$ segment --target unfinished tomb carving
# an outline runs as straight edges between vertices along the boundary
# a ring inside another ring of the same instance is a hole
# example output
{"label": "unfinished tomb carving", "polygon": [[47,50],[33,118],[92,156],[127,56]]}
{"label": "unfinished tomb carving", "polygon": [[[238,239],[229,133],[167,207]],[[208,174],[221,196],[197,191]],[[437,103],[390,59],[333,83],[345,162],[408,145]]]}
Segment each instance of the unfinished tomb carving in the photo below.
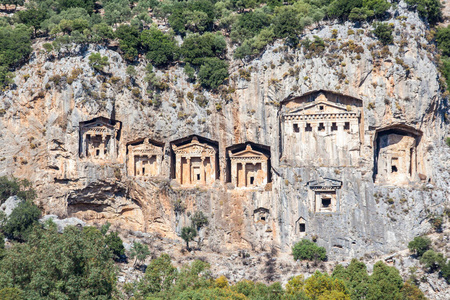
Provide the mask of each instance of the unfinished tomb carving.
{"label": "unfinished tomb carving", "polygon": [[131,143],[127,146],[128,154],[128,176],[135,176],[141,178],[147,178],[161,175],[162,162],[163,156],[163,144],[152,141],[149,139],[145,139],[139,142]]}
{"label": "unfinished tomb carving", "polygon": [[172,147],[175,157],[175,179],[183,186],[206,185],[212,185],[218,177],[218,150],[217,145],[212,142],[204,141],[206,142],[200,142],[198,136],[194,136],[186,143],[186,139],[173,143]]}
{"label": "unfinished tomb carving", "polygon": [[306,234],[306,222],[304,218],[303,217],[299,217],[296,222],[295,225],[295,233],[300,235],[301,236],[307,235]]}
{"label": "unfinished tomb carving", "polygon": [[255,223],[262,222],[266,222],[269,220],[270,212],[269,214],[269,209],[262,207],[258,207],[260,208],[255,209],[253,213],[254,221]]}
{"label": "unfinished tomb carving", "polygon": [[288,99],[282,102],[281,124],[282,132],[282,160],[294,165],[335,166],[356,166],[359,158],[363,127],[361,123],[362,101],[355,98],[327,91],[314,91],[293,99]]}
{"label": "unfinished tomb carving", "polygon": [[307,182],[308,190],[308,197],[313,208],[315,212],[334,212],[338,211],[339,207],[338,202],[338,191],[342,185],[341,181],[329,178],[325,178],[322,180],[315,180]]}
{"label": "unfinished tomb carving", "polygon": [[229,168],[228,172],[230,172],[230,181],[237,187],[241,188],[250,187],[248,188],[257,187],[263,187],[269,182],[270,150],[266,150],[265,153],[253,149],[251,144],[247,143],[244,150],[242,150],[242,145],[233,146],[228,148]]}
{"label": "unfinished tomb carving", "polygon": [[111,120],[103,117],[99,117],[85,122],[80,122],[80,157],[84,157],[101,160],[111,160],[117,158],[117,151],[120,134],[121,123],[117,121]]}
{"label": "unfinished tomb carving", "polygon": [[376,183],[394,185],[403,185],[415,180],[419,177],[418,174],[423,168],[423,162],[418,152],[422,133],[414,128],[404,125],[394,125],[377,131],[375,137],[374,179]]}

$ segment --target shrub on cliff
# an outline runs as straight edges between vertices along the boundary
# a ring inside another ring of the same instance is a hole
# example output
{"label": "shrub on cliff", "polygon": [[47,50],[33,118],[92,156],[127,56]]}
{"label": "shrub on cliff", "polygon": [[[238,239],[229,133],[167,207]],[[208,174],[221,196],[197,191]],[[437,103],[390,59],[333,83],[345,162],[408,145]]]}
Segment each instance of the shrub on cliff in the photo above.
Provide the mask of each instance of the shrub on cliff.
{"label": "shrub on cliff", "polygon": [[393,44],[393,34],[392,36],[393,31],[392,27],[389,24],[385,23],[375,23],[373,32],[383,45]]}
{"label": "shrub on cliff", "polygon": [[205,60],[199,71],[198,76],[200,82],[204,87],[215,89],[221,85],[225,79],[229,76],[228,69],[228,63],[225,61],[219,59],[219,58],[214,57],[206,59]]}
{"label": "shrub on cliff", "polygon": [[431,241],[429,238],[425,237],[415,237],[410,243],[409,241],[408,247],[410,251],[415,253],[419,259],[427,250],[429,250],[431,245]]}
{"label": "shrub on cliff", "polygon": [[5,234],[10,238],[21,240],[26,239],[29,233],[34,225],[38,224],[38,220],[41,216],[41,212],[37,206],[30,201],[23,201],[13,210],[11,214],[7,219],[5,224],[2,228]]}
{"label": "shrub on cliff", "polygon": [[152,26],[149,30],[143,30],[140,36],[140,41],[144,51],[146,52],[147,59],[155,65],[158,66],[166,64],[172,62],[176,56],[179,48],[173,38],[167,34],[165,34],[159,30],[156,26]]}
{"label": "shrub on cliff", "polygon": [[197,236],[197,232],[195,228],[191,227],[183,227],[182,230],[181,234],[181,238],[186,242],[186,247],[189,251],[189,242],[195,240],[193,239]]}
{"label": "shrub on cliff", "polygon": [[318,260],[325,261],[327,257],[326,256],[326,252],[325,248],[317,246],[315,243],[306,239],[304,239],[292,246],[292,253],[294,257],[295,260],[312,260],[316,261]]}

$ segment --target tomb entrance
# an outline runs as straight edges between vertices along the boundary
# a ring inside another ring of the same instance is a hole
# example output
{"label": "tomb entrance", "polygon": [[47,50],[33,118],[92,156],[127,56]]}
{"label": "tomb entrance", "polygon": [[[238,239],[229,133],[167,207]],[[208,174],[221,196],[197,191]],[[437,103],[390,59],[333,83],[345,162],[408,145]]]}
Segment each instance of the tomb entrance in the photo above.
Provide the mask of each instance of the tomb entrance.
{"label": "tomb entrance", "polygon": [[314,180],[307,183],[308,189],[309,187],[308,193],[311,204],[315,212],[334,212],[338,211],[338,195],[337,191],[341,188],[342,184],[341,181],[329,178],[325,178],[322,180]]}
{"label": "tomb entrance", "polygon": [[96,160],[111,160],[117,158],[117,151],[120,134],[121,123],[117,121],[111,120],[103,117],[99,117],[85,122],[80,122],[80,144],[79,153],[81,158],[88,158]]}
{"label": "tomb entrance", "polygon": [[333,166],[357,166],[363,134],[362,113],[362,100],[329,91],[320,90],[308,93],[298,97],[288,99],[281,102],[280,124],[281,128],[281,150],[282,160],[294,165]]}
{"label": "tomb entrance", "polygon": [[175,156],[174,177],[182,186],[209,185],[212,185],[218,177],[218,149],[215,144],[207,141],[199,141],[199,137],[193,136],[188,140],[184,139],[180,140],[178,144],[176,142],[172,143],[172,150]]}
{"label": "tomb entrance", "polygon": [[141,178],[145,178],[157,176],[161,175],[162,170],[163,150],[164,146],[163,143],[158,143],[147,138],[136,142],[130,143],[127,145],[128,157],[128,175],[137,177]]}
{"label": "tomb entrance", "polygon": [[232,183],[239,188],[252,188],[265,186],[270,180],[270,174],[269,170],[270,166],[270,148],[266,146],[262,146],[251,143],[247,143],[245,144],[235,145],[228,148],[227,172],[229,175],[227,181]]}
{"label": "tomb entrance", "polygon": [[374,168],[374,183],[394,185],[403,185],[415,180],[419,177],[418,174],[423,162],[418,155],[418,149],[422,134],[421,132],[411,127],[404,125],[394,125],[378,130],[375,135]]}

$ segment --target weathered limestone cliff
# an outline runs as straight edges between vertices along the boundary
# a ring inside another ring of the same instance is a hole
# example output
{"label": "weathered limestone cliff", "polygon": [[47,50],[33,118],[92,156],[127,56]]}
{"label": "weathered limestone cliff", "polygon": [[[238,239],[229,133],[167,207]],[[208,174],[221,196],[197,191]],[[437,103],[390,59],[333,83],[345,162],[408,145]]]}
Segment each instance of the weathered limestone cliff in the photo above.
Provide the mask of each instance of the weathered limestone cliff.
{"label": "weathered limestone cliff", "polygon": [[[156,72],[170,87],[159,95],[147,93],[144,77],[145,62],[136,66],[139,75],[131,79],[126,73],[127,64],[116,51],[98,46],[78,46],[53,54],[45,54],[39,41],[34,44],[35,51],[29,63],[16,72],[15,87],[0,94],[0,168],[0,175],[10,174],[32,180],[39,193],[38,204],[48,214],[78,217],[89,223],[109,222],[120,228],[156,233],[175,239],[194,211],[202,211],[209,217],[209,224],[201,233],[204,246],[216,251],[247,249],[257,250],[273,248],[289,253],[291,245],[303,237],[312,238],[325,247],[331,259],[358,257],[368,254],[384,254],[401,249],[415,236],[429,231],[430,225],[426,221],[430,214],[441,214],[449,204],[448,148],[445,144],[447,103],[441,92],[440,75],[433,57],[435,46],[427,41],[427,26],[401,2],[393,15],[395,44],[384,47],[372,36],[370,25],[354,28],[353,24],[324,23],[305,32],[301,39],[314,41],[316,35],[325,41],[325,49],[304,46],[293,49],[277,42],[251,62],[232,61],[227,87],[214,94],[192,84],[178,65]],[[110,64],[102,74],[95,74],[87,59],[93,51],[109,57]]]}

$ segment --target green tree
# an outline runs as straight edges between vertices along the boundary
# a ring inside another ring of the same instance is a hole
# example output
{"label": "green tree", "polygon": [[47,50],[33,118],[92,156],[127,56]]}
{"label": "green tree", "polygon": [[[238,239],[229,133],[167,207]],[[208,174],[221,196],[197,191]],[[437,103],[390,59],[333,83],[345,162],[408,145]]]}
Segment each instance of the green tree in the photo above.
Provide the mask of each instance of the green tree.
{"label": "green tree", "polygon": [[117,232],[111,232],[105,236],[105,243],[113,253],[115,259],[118,259],[125,254],[125,248],[124,248],[122,239],[119,237]]}
{"label": "green tree", "polygon": [[133,244],[133,245],[130,251],[130,256],[133,260],[135,257],[135,261],[133,265],[134,265],[135,267],[138,262],[141,263],[150,255],[150,251],[147,245],[143,244],[139,242],[134,241]]}
{"label": "green tree", "polygon": [[429,23],[433,25],[441,21],[442,21],[442,15],[441,6],[442,6],[439,0],[406,0],[406,3],[410,6],[416,8],[418,12],[420,17],[425,18],[427,19]]}
{"label": "green tree", "polygon": [[23,299],[110,299],[115,288],[116,278],[114,263],[111,258],[111,252],[105,245],[103,235],[98,231],[81,230],[75,227],[67,226],[62,234],[57,233],[56,228],[50,227],[44,230],[36,227],[29,236],[27,243],[17,243],[7,250],[5,258],[0,261],[0,288],[13,287],[23,290]]}
{"label": "green tree", "polygon": [[275,36],[281,38],[288,38],[292,40],[297,40],[297,35],[301,33],[303,29],[303,25],[300,22],[300,18],[298,17],[298,13],[293,7],[289,6],[284,6],[276,8],[276,15],[273,20]]}
{"label": "green tree", "polygon": [[58,7],[60,11],[70,8],[77,8],[77,7],[85,9],[90,15],[93,12],[94,8],[95,1],[93,0],[57,0],[58,2]]}
{"label": "green tree", "polygon": [[115,32],[115,36],[119,39],[119,45],[120,49],[124,52],[124,56],[126,60],[133,61],[138,54],[138,50],[140,46],[139,39],[139,31],[135,27],[127,25],[120,25]]}
{"label": "green tree", "polygon": [[182,230],[181,234],[181,238],[186,242],[186,248],[189,249],[189,242],[195,240],[193,239],[197,236],[197,232],[195,228],[191,227],[183,227]]}
{"label": "green tree", "polygon": [[381,43],[385,45],[392,44],[393,42],[393,34],[392,36],[393,31],[392,27],[389,24],[385,23],[375,23],[373,32],[378,39],[379,39]]}
{"label": "green tree", "polygon": [[178,51],[178,47],[176,43],[172,37],[160,31],[156,26],[152,26],[149,30],[145,30],[141,32],[140,38],[140,42],[146,54],[147,59],[157,66],[160,66],[172,62]]}
{"label": "green tree", "polygon": [[198,77],[201,84],[205,87],[215,89],[220,86],[229,75],[228,70],[228,63],[216,57],[206,58],[203,63],[198,73]]}
{"label": "green tree", "polygon": [[349,15],[349,19],[353,21],[364,21],[374,15],[374,12],[371,10],[365,7],[361,7],[363,8],[354,8],[352,9],[350,14]]}
{"label": "green tree", "polygon": [[445,264],[445,259],[441,253],[438,253],[433,250],[429,249],[431,250],[428,250],[421,256],[420,261],[427,268],[432,272],[436,271],[436,270],[440,269],[441,266]]}
{"label": "green tree", "polygon": [[214,57],[220,57],[225,54],[226,46],[226,42],[224,38],[220,33],[216,34],[210,33],[209,32],[202,35],[196,34],[192,34],[187,36],[184,40],[183,44],[181,45],[180,52],[185,62],[190,63],[194,65],[201,65],[206,59]]}
{"label": "green tree", "polygon": [[108,58],[107,56],[101,56],[101,54],[99,53],[92,53],[89,57],[89,63],[91,67],[98,71],[103,71],[103,69],[104,67],[109,65]]}
{"label": "green tree", "polygon": [[437,29],[436,38],[437,43],[439,48],[444,56],[450,56],[450,26],[446,26],[448,27],[441,27]]}
{"label": "green tree", "polygon": [[371,300],[398,300],[402,299],[402,295],[401,290],[403,286],[403,281],[400,275],[398,270],[394,267],[390,267],[386,265],[383,262],[379,261],[374,265],[373,273],[370,277],[368,291],[366,299]]}
{"label": "green tree", "polygon": [[327,274],[316,271],[314,275],[305,280],[304,286],[304,290],[307,296],[308,296],[312,299],[335,299],[350,300],[350,293],[346,287],[344,282],[340,279],[331,277]]}
{"label": "green tree", "polygon": [[22,291],[16,288],[2,288],[4,289],[0,289],[0,299],[5,300],[20,300],[24,299],[22,296]]}
{"label": "green tree", "polygon": [[403,287],[401,290],[401,291],[403,298],[401,299],[406,300],[427,300],[423,293],[416,285],[412,283],[407,281],[408,282],[405,282]]}
{"label": "green tree", "polygon": [[104,19],[107,24],[111,25],[128,21],[131,19],[132,13],[130,8],[130,4],[128,0],[109,0],[104,2]]}
{"label": "green tree", "polygon": [[187,63],[184,68],[184,71],[185,73],[188,77],[188,79],[194,81],[196,77],[195,76],[195,69],[188,63]]}
{"label": "green tree", "polygon": [[145,272],[144,278],[139,282],[137,287],[138,291],[141,296],[146,297],[153,294],[164,293],[170,290],[174,284],[176,279],[177,279],[178,273],[177,269],[171,264],[171,260],[168,254],[162,254],[159,258],[152,260],[148,266]]}
{"label": "green tree", "polygon": [[448,263],[443,263],[441,267],[441,271],[442,277],[446,279],[447,283],[449,283],[450,281],[450,261],[446,262]]}
{"label": "green tree", "polygon": [[208,225],[208,219],[204,214],[202,211],[196,211],[195,213],[191,215],[192,228],[193,227],[197,229],[198,232],[202,227]]}
{"label": "green tree", "polygon": [[351,299],[354,300],[359,299],[363,299],[367,295],[369,283],[369,277],[366,266],[363,262],[361,262],[356,259],[352,259],[351,263],[345,268],[341,265],[336,266],[336,267],[333,271],[332,276],[339,279],[343,280],[346,285],[350,291]]}
{"label": "green tree", "polygon": [[18,205],[7,219],[5,224],[3,228],[4,233],[10,238],[21,240],[26,239],[30,231],[34,225],[38,224],[38,221],[41,215],[39,208],[30,201],[21,201]]}
{"label": "green tree", "polygon": [[417,256],[419,258],[428,250],[429,250],[431,245],[431,241],[429,238],[425,237],[415,237],[408,245],[408,249],[412,252],[414,252]]}
{"label": "green tree", "polygon": [[386,0],[363,0],[363,7],[374,12],[372,13],[376,16],[381,16],[386,13],[387,10],[391,7],[391,3],[390,3]]}
{"label": "green tree", "polygon": [[295,261],[296,260],[322,260],[322,261],[326,260],[326,252],[325,248],[317,246],[315,243],[306,239],[302,239],[302,240],[296,243],[292,248],[292,253]]}

